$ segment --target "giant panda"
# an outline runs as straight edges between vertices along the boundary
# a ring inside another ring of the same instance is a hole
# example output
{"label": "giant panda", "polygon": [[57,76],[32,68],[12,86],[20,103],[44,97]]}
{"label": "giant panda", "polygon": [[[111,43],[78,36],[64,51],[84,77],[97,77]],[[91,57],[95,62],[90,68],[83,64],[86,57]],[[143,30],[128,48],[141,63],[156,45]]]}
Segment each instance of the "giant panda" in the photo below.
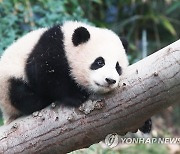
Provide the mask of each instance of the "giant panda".
{"label": "giant panda", "polygon": [[67,106],[78,107],[87,100],[93,94],[102,94],[107,93],[115,89],[118,85],[120,77],[128,65],[128,59],[125,51],[127,47],[127,42],[121,40],[115,33],[108,29],[98,28],[81,22],[73,21],[67,21],[61,25],[57,25],[50,28],[42,28],[31,32],[16,41],[6,49],[0,60],[0,106],[2,110],[4,119],[8,123],[9,123],[21,115],[27,115],[44,108],[52,103],[52,102],[57,101]]}

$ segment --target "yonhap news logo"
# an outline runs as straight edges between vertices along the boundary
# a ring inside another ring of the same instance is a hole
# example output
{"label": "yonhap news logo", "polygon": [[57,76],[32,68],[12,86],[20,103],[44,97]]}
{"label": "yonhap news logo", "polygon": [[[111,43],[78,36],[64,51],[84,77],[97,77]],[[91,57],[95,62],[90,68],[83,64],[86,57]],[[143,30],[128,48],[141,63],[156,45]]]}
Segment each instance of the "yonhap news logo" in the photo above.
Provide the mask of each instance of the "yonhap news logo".
{"label": "yonhap news logo", "polygon": [[110,134],[106,136],[105,140],[105,144],[111,148],[116,147],[119,143],[119,135],[116,133],[112,133],[114,134]]}
{"label": "yonhap news logo", "polygon": [[153,143],[162,144],[180,144],[180,138],[171,138],[167,137],[163,138],[157,138],[151,137],[153,138],[148,137],[150,138],[119,138],[119,143],[130,144],[155,144]]}
{"label": "yonhap news logo", "polygon": [[106,136],[105,140],[105,144],[111,148],[116,147],[117,145],[122,143],[123,144],[155,144],[153,143],[160,144],[180,144],[180,137],[178,138],[179,137],[175,137],[169,138],[171,137],[157,138],[153,137],[141,138],[140,137],[138,138],[132,137],[134,138],[126,137],[128,138],[124,137],[120,137],[117,133],[112,133],[114,134],[110,134]]}

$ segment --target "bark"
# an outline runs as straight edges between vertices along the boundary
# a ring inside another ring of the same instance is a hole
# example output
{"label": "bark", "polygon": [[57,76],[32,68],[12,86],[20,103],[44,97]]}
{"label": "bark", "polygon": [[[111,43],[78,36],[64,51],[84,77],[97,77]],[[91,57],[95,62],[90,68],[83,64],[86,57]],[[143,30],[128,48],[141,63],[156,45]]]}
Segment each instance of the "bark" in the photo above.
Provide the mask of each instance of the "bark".
{"label": "bark", "polygon": [[180,39],[174,43],[166,47],[133,65],[129,66],[120,83],[119,89],[112,94],[105,97],[105,99],[95,104],[95,108],[89,114],[85,114],[76,108],[66,108],[62,106],[56,106],[54,104],[50,107],[44,109],[29,116],[20,118],[7,126],[2,126],[0,129],[0,153],[62,153],[66,153],[80,148],[87,147],[104,139],[107,134],[114,133],[124,134],[126,132],[135,130],[143,124],[145,120],[162,110],[175,103],[180,103]]}

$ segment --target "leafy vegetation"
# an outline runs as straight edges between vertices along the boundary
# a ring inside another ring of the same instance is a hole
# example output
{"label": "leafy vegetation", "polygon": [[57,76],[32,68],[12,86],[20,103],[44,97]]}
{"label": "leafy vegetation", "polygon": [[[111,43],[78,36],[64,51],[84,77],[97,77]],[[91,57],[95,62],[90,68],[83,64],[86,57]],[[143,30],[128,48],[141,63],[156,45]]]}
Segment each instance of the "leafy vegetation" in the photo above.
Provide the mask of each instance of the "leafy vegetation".
{"label": "leafy vegetation", "polygon": [[180,24],[180,1],[176,0],[161,0],[157,1],[137,0],[110,0],[91,0],[87,1],[81,0],[60,0],[62,1],[54,0],[0,0],[0,24],[1,22],[0,33],[1,36],[0,41],[0,54],[10,44],[19,37],[31,30],[41,27],[50,26],[59,23],[61,23],[66,20],[78,20],[89,21],[94,24],[101,27],[107,27],[113,30],[121,36],[125,36],[129,40],[130,44],[130,56],[131,62],[138,61],[136,60],[141,59],[141,49],[142,31],[147,30],[148,46],[149,51],[154,51],[161,47],[166,45],[178,39],[180,32],[179,28]]}
{"label": "leafy vegetation", "polygon": [[0,53],[2,53],[5,48],[15,40],[24,34],[31,30],[36,29],[39,27],[51,26],[55,24],[61,23],[66,20],[82,20],[86,21],[86,19],[82,18],[84,14],[84,13],[78,2],[79,1],[68,0],[70,1],[64,0],[59,0],[61,1],[55,0],[38,0],[40,1],[32,0],[2,0],[4,1],[0,1],[0,24],[1,22],[0,31]]}
{"label": "leafy vegetation", "polygon": [[179,28],[180,24],[180,1],[176,0],[171,1],[161,0],[156,1],[144,0],[111,0],[113,1],[105,0],[99,0],[95,3],[90,0],[88,5],[82,3],[82,8],[87,11],[85,12],[85,16],[99,26],[109,27],[109,28],[114,30],[120,36],[125,36],[129,40],[130,44],[130,55],[131,55],[130,59],[132,63],[142,58],[141,52],[142,48],[142,33],[144,30],[147,32],[148,46],[148,51],[155,51],[160,48],[178,39],[180,32]]}
{"label": "leafy vegetation", "polygon": [[3,120],[0,116],[0,126],[3,125]]}
{"label": "leafy vegetation", "polygon": [[69,154],[131,154],[129,153],[136,154],[168,154],[168,149],[164,145],[154,144],[141,144],[131,145],[126,148],[123,148],[119,150],[105,149],[100,146],[101,145],[96,144],[91,146],[87,149],[75,151],[76,152],[72,152]]}

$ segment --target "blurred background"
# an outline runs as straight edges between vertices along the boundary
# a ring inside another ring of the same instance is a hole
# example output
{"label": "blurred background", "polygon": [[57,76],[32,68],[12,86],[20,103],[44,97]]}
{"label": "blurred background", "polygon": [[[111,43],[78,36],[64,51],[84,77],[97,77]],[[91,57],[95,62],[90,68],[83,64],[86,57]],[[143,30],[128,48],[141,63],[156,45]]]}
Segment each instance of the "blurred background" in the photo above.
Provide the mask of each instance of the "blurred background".
{"label": "blurred background", "polygon": [[[117,33],[121,37],[125,37],[129,43],[129,47],[128,56],[131,64],[136,62],[145,57],[179,39],[180,33],[180,0],[85,0],[11,0],[0,0],[0,56],[6,48],[14,41],[31,30],[41,27],[46,27],[61,23],[67,20],[80,20],[99,27],[105,27],[110,29]],[[73,154],[88,154],[92,153],[103,154],[112,154],[110,153],[119,154],[131,153],[146,154],[158,154],[160,153],[165,154],[167,153],[180,154],[180,144],[154,144],[120,145],[113,149],[109,149],[102,144],[94,144],[88,149],[73,152]],[[153,130],[150,136],[157,137],[180,137],[180,104],[178,104],[153,117]],[[129,136],[137,136],[142,134],[136,134],[128,133]],[[3,124],[1,114],[0,116],[0,125]]]}

